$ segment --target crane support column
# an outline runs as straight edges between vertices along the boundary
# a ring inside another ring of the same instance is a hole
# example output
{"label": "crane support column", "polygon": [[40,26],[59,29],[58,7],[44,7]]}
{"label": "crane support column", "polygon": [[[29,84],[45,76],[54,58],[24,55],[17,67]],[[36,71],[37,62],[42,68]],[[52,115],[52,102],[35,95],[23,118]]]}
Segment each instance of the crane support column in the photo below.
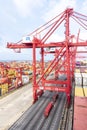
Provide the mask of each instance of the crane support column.
{"label": "crane support column", "polygon": [[69,43],[69,38],[70,40],[69,35],[69,19],[72,9],[68,9],[66,10],[65,21],[65,38],[66,52],[66,59],[67,65],[66,63],[67,69],[67,92],[66,90],[68,104],[70,104],[70,100],[71,86],[70,73],[70,56]]}
{"label": "crane support column", "polygon": [[34,42],[33,43],[33,101],[34,99],[33,103],[35,103],[37,100],[38,99],[37,94],[36,81],[36,46]]}
{"label": "crane support column", "polygon": [[[44,72],[44,48],[41,48],[41,74],[42,76]],[[42,82],[42,86],[44,87],[44,77],[43,75]]]}

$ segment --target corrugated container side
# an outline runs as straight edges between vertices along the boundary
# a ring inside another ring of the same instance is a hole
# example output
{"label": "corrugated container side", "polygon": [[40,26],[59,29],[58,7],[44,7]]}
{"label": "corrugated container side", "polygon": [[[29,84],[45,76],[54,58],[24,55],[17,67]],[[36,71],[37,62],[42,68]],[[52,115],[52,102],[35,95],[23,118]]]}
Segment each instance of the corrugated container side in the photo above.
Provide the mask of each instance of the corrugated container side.
{"label": "corrugated container side", "polygon": [[5,84],[1,84],[0,87],[0,96],[1,96],[7,93],[8,91],[8,84],[6,82]]}
{"label": "corrugated container side", "polygon": [[74,73],[75,81],[75,85],[80,86],[82,85],[82,78],[81,73]]}
{"label": "corrugated container side", "polygon": [[86,86],[87,84],[87,73],[82,73],[83,82],[83,86]]}
{"label": "corrugated container side", "polygon": [[29,75],[22,75],[22,83],[24,84],[29,83]]}
{"label": "corrugated container side", "polygon": [[83,73],[85,73],[85,68],[80,68],[80,72]]}

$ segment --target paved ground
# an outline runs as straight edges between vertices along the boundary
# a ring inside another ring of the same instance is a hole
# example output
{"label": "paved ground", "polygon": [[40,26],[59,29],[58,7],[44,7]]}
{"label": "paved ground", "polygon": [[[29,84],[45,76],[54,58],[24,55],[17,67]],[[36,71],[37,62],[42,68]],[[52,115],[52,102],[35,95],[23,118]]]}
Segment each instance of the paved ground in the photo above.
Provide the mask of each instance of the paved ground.
{"label": "paved ground", "polygon": [[29,107],[30,105],[31,107],[32,101],[32,87],[31,87],[32,85],[30,84],[28,85],[27,85],[19,89],[14,92],[13,92],[10,94],[0,99],[0,130],[8,130],[9,127],[23,114]]}

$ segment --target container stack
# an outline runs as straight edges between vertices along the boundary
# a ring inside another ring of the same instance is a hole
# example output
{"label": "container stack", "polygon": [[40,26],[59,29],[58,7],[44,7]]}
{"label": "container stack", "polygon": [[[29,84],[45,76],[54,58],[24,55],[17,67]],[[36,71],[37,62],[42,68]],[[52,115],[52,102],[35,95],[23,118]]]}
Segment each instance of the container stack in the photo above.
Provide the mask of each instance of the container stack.
{"label": "container stack", "polygon": [[87,73],[82,73],[83,85],[84,88],[86,86],[87,88]]}
{"label": "container stack", "polygon": [[75,85],[78,86],[82,86],[82,77],[81,73],[76,73],[74,74],[75,80]]}
{"label": "container stack", "polygon": [[75,76],[75,96],[81,96],[82,98],[83,94],[82,87],[82,81],[83,83],[82,78],[82,74],[80,73],[80,69],[78,68],[79,69],[75,69],[74,78]]}
{"label": "container stack", "polygon": [[23,85],[29,83],[29,75],[22,75],[22,83]]}
{"label": "container stack", "polygon": [[74,74],[75,80],[75,96],[77,96],[82,97],[87,96],[87,71],[86,73],[87,69],[83,67],[79,68],[81,69],[76,69]]}
{"label": "container stack", "polygon": [[2,78],[0,78],[0,96],[4,95],[4,94],[8,93],[8,78],[4,77]]}

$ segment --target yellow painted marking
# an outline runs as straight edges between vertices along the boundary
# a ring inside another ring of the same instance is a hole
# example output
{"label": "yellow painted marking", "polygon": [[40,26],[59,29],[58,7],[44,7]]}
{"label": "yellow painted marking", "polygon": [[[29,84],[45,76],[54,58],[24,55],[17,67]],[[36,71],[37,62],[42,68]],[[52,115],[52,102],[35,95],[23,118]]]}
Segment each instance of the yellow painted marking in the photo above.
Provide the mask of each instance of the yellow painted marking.
{"label": "yellow painted marking", "polygon": [[84,87],[85,96],[87,97],[87,87]]}
{"label": "yellow painted marking", "polygon": [[75,87],[75,96],[83,97],[84,96],[83,93],[82,87]]}

